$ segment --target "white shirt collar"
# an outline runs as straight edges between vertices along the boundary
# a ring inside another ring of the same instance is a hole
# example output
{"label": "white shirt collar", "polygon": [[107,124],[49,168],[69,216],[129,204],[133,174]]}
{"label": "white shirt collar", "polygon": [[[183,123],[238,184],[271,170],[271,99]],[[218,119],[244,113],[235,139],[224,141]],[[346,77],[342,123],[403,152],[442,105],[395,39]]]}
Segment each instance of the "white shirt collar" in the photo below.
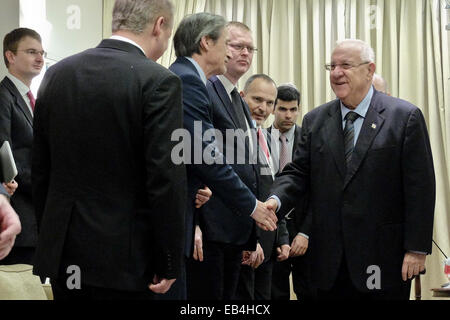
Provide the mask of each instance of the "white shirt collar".
{"label": "white shirt collar", "polygon": [[8,72],[6,76],[12,81],[21,95],[21,96],[25,96],[30,90],[31,89],[20,80],[16,77],[12,75],[12,74]]}
{"label": "white shirt collar", "polygon": [[122,36],[116,35],[114,35],[110,37],[110,39],[122,41],[129,43],[139,48],[144,54],[146,57],[146,54],[142,47],[132,40],[128,38]]}
{"label": "white shirt collar", "polygon": [[[296,124],[294,124],[289,130],[284,133],[284,135],[286,138],[288,143],[292,141],[293,141],[295,133],[296,128]],[[276,126],[272,126],[272,130],[280,130],[274,127]],[[283,132],[279,131],[279,135],[281,138],[282,133]]]}
{"label": "white shirt collar", "polygon": [[229,96],[231,100],[231,92],[237,87],[233,84],[232,84],[230,80],[223,75],[217,75],[218,79],[220,80]]}

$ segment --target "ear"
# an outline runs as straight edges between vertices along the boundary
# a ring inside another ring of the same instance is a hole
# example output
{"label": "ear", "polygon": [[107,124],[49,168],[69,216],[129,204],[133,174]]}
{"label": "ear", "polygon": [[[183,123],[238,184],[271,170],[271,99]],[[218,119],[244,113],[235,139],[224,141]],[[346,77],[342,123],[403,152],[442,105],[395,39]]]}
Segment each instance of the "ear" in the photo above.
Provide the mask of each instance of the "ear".
{"label": "ear", "polygon": [[240,96],[243,98],[245,98],[245,94],[244,91],[240,91]]}
{"label": "ear", "polygon": [[210,41],[211,41],[209,37],[207,36],[203,36],[200,41],[200,48],[205,51],[209,51],[210,45]]}
{"label": "ear", "polygon": [[369,63],[368,68],[369,66],[369,74],[368,74],[370,78],[371,82],[372,81],[376,68],[376,67],[375,63]]}
{"label": "ear", "polygon": [[15,58],[15,54],[11,51],[9,50],[5,52],[5,55],[10,65],[14,62]]}
{"label": "ear", "polygon": [[166,18],[162,16],[161,16],[157,18],[153,26],[152,34],[153,36],[158,37],[162,32],[162,30],[166,23]]}

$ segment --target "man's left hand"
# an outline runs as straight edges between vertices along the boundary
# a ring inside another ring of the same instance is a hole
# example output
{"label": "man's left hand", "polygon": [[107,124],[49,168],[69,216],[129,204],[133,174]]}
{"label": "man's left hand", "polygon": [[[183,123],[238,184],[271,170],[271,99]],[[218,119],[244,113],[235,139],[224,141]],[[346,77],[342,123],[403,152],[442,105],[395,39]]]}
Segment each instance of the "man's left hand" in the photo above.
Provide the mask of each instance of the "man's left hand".
{"label": "man's left hand", "polygon": [[409,252],[407,252],[404,257],[402,269],[402,277],[403,281],[407,281],[408,279],[412,279],[414,275],[415,276],[419,275],[419,273],[425,270],[425,268],[426,254],[421,254]]}
{"label": "man's left hand", "polygon": [[199,189],[196,195],[195,204],[195,206],[197,209],[203,206],[205,203],[209,201],[212,195],[212,191],[206,186],[202,189]]}

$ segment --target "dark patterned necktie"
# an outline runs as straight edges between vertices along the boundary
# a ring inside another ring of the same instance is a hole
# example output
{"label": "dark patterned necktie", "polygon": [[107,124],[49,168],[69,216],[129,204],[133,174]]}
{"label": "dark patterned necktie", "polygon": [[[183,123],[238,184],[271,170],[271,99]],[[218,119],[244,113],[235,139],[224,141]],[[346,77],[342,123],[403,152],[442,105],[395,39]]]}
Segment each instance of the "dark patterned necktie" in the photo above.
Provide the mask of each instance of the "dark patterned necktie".
{"label": "dark patterned necktie", "polygon": [[245,133],[247,130],[245,115],[243,108],[243,104],[242,103],[241,98],[236,88],[235,87],[231,93],[232,101],[232,103],[235,113],[237,117],[239,128],[243,130],[244,130]]}
{"label": "dark patterned necktie", "polygon": [[358,114],[352,111],[347,113],[345,117],[346,122],[344,130],[344,141],[345,153],[346,165],[348,169],[351,160],[354,147],[354,122],[359,116]]}

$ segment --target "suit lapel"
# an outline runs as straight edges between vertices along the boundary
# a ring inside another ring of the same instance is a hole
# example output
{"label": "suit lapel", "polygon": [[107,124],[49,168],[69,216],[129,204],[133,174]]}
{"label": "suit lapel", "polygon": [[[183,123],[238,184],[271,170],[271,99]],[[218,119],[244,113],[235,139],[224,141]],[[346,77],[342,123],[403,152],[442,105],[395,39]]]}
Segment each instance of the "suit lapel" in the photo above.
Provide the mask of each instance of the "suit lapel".
{"label": "suit lapel", "polygon": [[383,125],[385,120],[381,114],[384,109],[385,108],[378,106],[373,98],[372,102],[367,112],[366,117],[364,121],[356,144],[353,152],[351,161],[345,181],[344,190],[358,170],[364,158],[366,157],[368,149],[369,149],[375,137],[376,137]]}
{"label": "suit lapel", "polygon": [[14,97],[15,100],[15,104],[24,115],[31,127],[32,125],[33,127],[33,118],[31,113],[26,103],[23,99],[21,95],[16,87],[9,78],[5,77],[3,81],[3,82],[6,87]]}
{"label": "suit lapel", "polygon": [[339,106],[339,100],[336,100],[334,104],[330,106],[329,113],[329,118],[325,125],[325,130],[326,140],[329,147],[333,156],[335,163],[341,176],[344,181],[345,177],[345,171],[346,173],[345,165],[344,148],[342,122],[342,117]]}
{"label": "suit lapel", "polygon": [[226,91],[220,80],[215,76],[211,78],[211,81],[220,98],[225,109],[228,114],[233,122],[235,129],[239,127],[237,119],[237,116],[235,112],[227,92]]}
{"label": "suit lapel", "polygon": [[244,107],[244,113],[245,115],[250,128],[250,129],[254,129],[255,127],[252,120],[249,108],[247,104],[243,99],[241,96],[241,103]]}

